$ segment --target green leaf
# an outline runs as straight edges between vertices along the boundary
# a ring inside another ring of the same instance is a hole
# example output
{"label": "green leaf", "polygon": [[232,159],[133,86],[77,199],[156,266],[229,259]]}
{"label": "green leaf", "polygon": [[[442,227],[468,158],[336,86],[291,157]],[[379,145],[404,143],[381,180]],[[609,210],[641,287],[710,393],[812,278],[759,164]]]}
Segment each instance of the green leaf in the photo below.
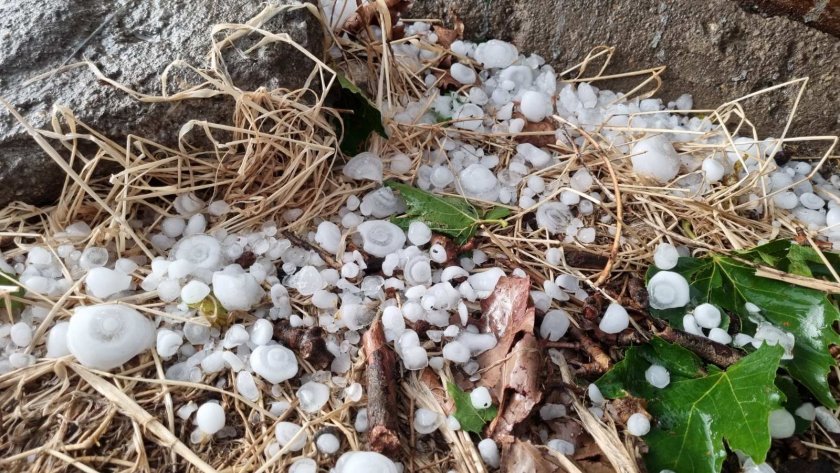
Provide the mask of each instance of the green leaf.
{"label": "green leaf", "polygon": [[727,454],[724,439],[731,450],[739,450],[750,456],[756,463],[763,463],[771,443],[768,421],[770,412],[779,406],[781,395],[774,384],[776,373],[783,351],[782,347],[766,345],[723,371],[709,365],[709,375],[699,378],[674,381],[649,401],[648,410],[658,422],[645,439],[650,448],[645,460],[649,471],[668,469],[682,473],[718,473]]}
{"label": "green leaf", "polygon": [[[393,217],[391,221],[402,228],[407,229],[409,224],[414,220],[418,220],[427,224],[432,231],[447,235],[453,238],[456,244],[463,245],[475,234],[479,226],[484,223],[496,223],[502,225],[507,223],[499,218],[490,219],[481,217],[478,210],[466,199],[457,197],[436,195],[396,181],[386,181],[385,185],[398,191],[406,202],[407,210],[404,216]],[[502,211],[491,209],[487,214],[503,215]]]}
{"label": "green leaf", "polygon": [[479,434],[487,422],[491,421],[496,417],[498,410],[496,406],[492,406],[484,409],[476,409],[473,405],[469,394],[461,390],[458,386],[451,382],[447,382],[447,391],[452,398],[455,404],[455,411],[453,415],[459,422],[462,430],[474,433]]}
{"label": "green leaf", "polygon": [[[17,284],[12,276],[0,271],[0,286],[16,286],[19,288],[11,293],[10,296],[21,297],[25,296],[25,290]],[[0,297],[0,307],[7,310],[16,310],[22,308],[23,304],[17,301],[11,300],[11,307],[7,306],[5,297]]]}
{"label": "green leaf", "polygon": [[510,216],[511,213],[509,208],[499,206],[495,206],[483,214],[483,219],[489,221],[500,221]]}
{"label": "green leaf", "polygon": [[[808,389],[823,405],[833,408],[837,405],[829,390],[827,376],[835,361],[828,352],[829,345],[840,343],[840,336],[831,326],[840,319],[840,312],[824,292],[775,280],[756,276],[754,268],[748,264],[732,258],[716,255],[700,259],[682,257],[674,270],[686,277],[691,287],[691,305],[708,302],[740,316],[742,331],[752,334],[756,327],[744,305],[748,301],[760,308],[762,317],[777,327],[793,334],[795,338],[792,360],[783,360],[782,365],[790,375]],[[677,327],[681,327],[681,318],[677,324],[674,311],[659,311],[651,309],[651,313],[658,317],[664,318]],[[649,276],[657,271],[651,270]]]}
{"label": "green leaf", "polygon": [[[834,278],[831,270],[825,263],[816,250],[810,246],[801,245],[789,240],[775,240],[765,244],[736,254],[741,257],[753,262],[769,266],[796,275],[809,277]],[[840,271],[840,254],[823,250],[823,255],[835,271]]]}
{"label": "green leaf", "polygon": [[374,132],[383,137],[388,138],[382,123],[381,113],[361,89],[342,74],[337,74],[338,82],[341,88],[335,107],[341,110],[349,110],[341,113],[341,119],[343,126],[343,133],[340,148],[345,155],[354,155],[361,151],[369,135]]}
{"label": "green leaf", "polygon": [[[624,359],[595,383],[607,398],[618,398],[630,395],[648,400],[648,410],[657,422],[645,439],[650,449],[645,458],[649,471],[660,471],[666,469],[683,473],[719,473],[726,454],[725,441],[731,449],[738,449],[749,455],[758,463],[762,463],[770,446],[768,421],[770,412],[778,407],[782,398],[774,383],[783,349],[777,346],[764,346],[723,371],[714,366],[708,366],[706,373],[699,358],[683,348],[656,338],[648,345],[628,348]],[[656,388],[645,381],[645,371],[653,364],[663,365],[670,373],[671,383],[663,389]]]}

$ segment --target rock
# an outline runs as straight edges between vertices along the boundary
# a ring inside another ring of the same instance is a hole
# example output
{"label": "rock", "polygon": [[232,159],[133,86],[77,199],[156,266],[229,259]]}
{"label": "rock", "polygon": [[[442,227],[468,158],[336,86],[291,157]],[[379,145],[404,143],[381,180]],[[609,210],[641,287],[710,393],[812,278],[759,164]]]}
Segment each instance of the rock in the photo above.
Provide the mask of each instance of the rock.
{"label": "rock", "polygon": [[[417,0],[406,18],[442,18],[451,26],[458,17],[465,23],[465,37],[472,40],[501,39],[513,41],[523,53],[532,51],[541,55],[559,71],[578,63],[593,47],[606,44],[617,48],[606,74],[626,72],[665,65],[664,82],[659,94],[667,103],[687,92],[694,95],[694,108],[715,108],[725,102],[788,80],[808,76],[810,80],[788,136],[834,135],[840,127],[837,105],[840,101],[840,40],[785,17],[765,17],[745,11],[733,0],[675,0],[667,2],[652,0],[534,0],[527,2],[512,0],[465,0],[458,2],[443,0]],[[757,127],[760,136],[780,136],[796,93],[792,88],[745,102],[748,116]],[[629,91],[640,80],[622,79],[594,84],[616,91]]]}
{"label": "rock", "polygon": [[[98,80],[87,67],[74,67],[26,84],[31,78],[86,59],[96,64],[104,75],[140,93],[157,95],[161,93],[161,75],[169,64],[178,59],[200,68],[209,68],[212,26],[221,23],[244,23],[262,10],[265,3],[257,1],[227,0],[184,2],[129,2],[126,9],[119,0],[47,0],[43,2],[1,2],[0,7],[0,95],[7,100],[36,128],[50,128],[53,106],[66,105],[79,120],[123,146],[129,133],[170,146],[177,145],[178,132],[183,124],[192,119],[229,123],[233,109],[233,99],[221,97],[152,104],[140,102],[114,87]],[[0,105],[0,207],[16,200],[37,204],[48,203],[56,198],[64,180],[64,173],[34,141],[4,107]],[[232,82],[242,90],[255,90],[259,87],[296,89],[303,85],[313,67],[312,61],[289,45],[278,42],[263,46],[247,56],[241,53],[260,38],[252,35],[235,40],[235,46],[224,49],[222,56]],[[318,22],[305,8],[291,12],[283,12],[267,19],[262,28],[272,32],[285,32],[317,57],[323,54],[323,32]],[[199,76],[182,68],[174,68],[170,73],[167,92],[171,94],[202,82]],[[80,146],[90,152],[90,144],[80,139]],[[60,142],[54,140],[50,143],[59,150],[64,150]]]}

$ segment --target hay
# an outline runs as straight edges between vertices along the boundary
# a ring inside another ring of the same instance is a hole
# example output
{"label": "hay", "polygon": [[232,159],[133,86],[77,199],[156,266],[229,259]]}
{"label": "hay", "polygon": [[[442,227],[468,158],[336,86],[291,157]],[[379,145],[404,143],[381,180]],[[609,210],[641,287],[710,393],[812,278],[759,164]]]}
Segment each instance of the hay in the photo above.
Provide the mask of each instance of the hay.
{"label": "hay", "polygon": [[[84,245],[108,247],[124,256],[156,256],[148,230],[173,213],[174,199],[192,192],[207,200],[225,199],[233,209],[225,218],[212,222],[208,230],[242,231],[274,220],[282,231],[300,231],[319,216],[335,214],[349,195],[361,195],[372,187],[353,187],[332,170],[340,137],[330,124],[339,114],[327,106],[324,93],[337,77],[334,70],[295,44],[289,37],[262,30],[260,24],[283,9],[304,7],[268,7],[246,24],[217,25],[212,34],[213,67],[202,71],[177,62],[170,67],[189,67],[205,82],[172,95],[149,96],[132,91],[104,76],[91,62],[62,67],[89,67],[98,78],[146,103],[218,96],[230,97],[236,106],[232,125],[193,121],[181,128],[178,150],[131,135],[122,146],[75,119],[71,110],[57,108],[52,130],[34,130],[6,101],[2,102],[67,175],[60,202],[44,209],[16,203],[0,211],[0,240],[14,257],[36,243],[58,253],[54,236],[73,221],[82,220],[94,228]],[[266,452],[277,422],[294,414],[311,438],[323,427],[334,427],[351,450],[364,445],[353,427],[351,411],[363,403],[333,401],[322,416],[300,411],[293,395],[297,381],[287,382],[277,396],[291,402],[292,408],[279,418],[234,392],[232,373],[213,375],[198,383],[166,380],[160,359],[151,352],[117,373],[92,372],[68,359],[41,360],[29,367],[0,375],[0,470],[41,472],[66,471],[70,465],[83,471],[284,471],[297,457],[312,457],[328,468],[332,460],[317,453],[313,443],[294,455]],[[658,241],[693,245],[698,253],[725,252],[800,233],[813,243],[820,236],[777,213],[766,184],[773,156],[745,180],[766,190],[757,201],[765,211],[760,222],[743,216],[742,187],[733,182],[706,196],[689,195],[677,189],[640,182],[630,171],[629,157],[604,135],[610,128],[583,130],[555,116],[556,125],[587,137],[583,146],[558,143],[551,147],[563,157],[562,163],[540,171],[542,178],[564,182],[578,169],[587,168],[596,179],[602,201],[580,194],[612,219],[604,223],[590,216],[585,224],[598,229],[595,244],[561,243],[542,230],[530,231],[524,221],[537,207],[515,211],[506,228],[482,228],[482,249],[491,257],[527,271],[538,284],[561,273],[575,274],[596,292],[611,276],[644,271]],[[415,70],[380,42],[350,41],[328,34],[333,44],[340,47],[339,67],[373,97],[384,114],[390,139],[372,138],[370,147],[384,157],[400,151],[414,158],[414,170],[398,178],[414,179],[424,152],[438,147],[448,134],[446,125],[398,124],[389,119],[395,107],[412,99],[430,105],[421,76],[436,67],[426,64]],[[230,83],[219,54],[229,39],[247,34],[260,35],[260,43],[281,42],[294,46],[315,62],[309,86],[299,90],[240,91]],[[402,385],[408,401],[400,409],[406,471],[486,471],[469,436],[446,429],[431,440],[429,452],[417,450],[411,420],[415,408],[421,406],[444,413],[429,388],[412,373]],[[660,86],[663,67],[605,76],[613,48],[597,47],[578,64],[561,73],[570,82],[591,82],[638,76],[639,84],[626,95],[652,96]],[[175,417],[176,405],[219,399],[239,437],[190,442],[191,426]],[[787,87],[797,92],[785,129],[790,125],[807,81],[802,79],[757,92],[703,112],[732,143],[733,134],[759,136],[743,112],[743,101]],[[621,442],[614,425],[596,420],[577,398],[574,405],[582,424],[617,471],[638,472],[636,449]],[[32,293],[21,299],[8,288],[0,287],[3,298],[46,308],[49,313],[35,331],[33,346],[42,341],[50,325],[67,318],[75,305],[101,302],[82,292],[78,282],[59,298]],[[610,256],[608,266],[599,271],[547,265],[543,254],[550,247],[585,250]],[[517,135],[461,132],[462,139],[493,148],[504,164],[514,155]],[[168,316],[152,292],[119,299],[150,317]],[[788,138],[784,133],[779,143],[828,143],[825,153],[813,157],[815,174],[834,153],[837,137]],[[725,152],[725,146],[691,146],[680,150],[683,154],[701,156]],[[209,151],[194,151],[186,140],[196,132],[212,145]],[[357,359],[347,378],[360,380],[364,360]],[[836,445],[822,445],[814,435],[808,446],[837,453]],[[309,313],[306,299],[298,297],[292,303],[302,313]],[[675,231],[689,221],[694,239]],[[283,213],[299,208],[300,217],[287,222]],[[94,154],[83,154],[80,143],[94,144]],[[381,24],[387,24],[387,9],[380,8]],[[632,132],[668,131],[628,127]],[[101,178],[103,169],[119,170]],[[565,458],[569,471],[579,468]],[[304,362],[307,375],[316,371]]]}

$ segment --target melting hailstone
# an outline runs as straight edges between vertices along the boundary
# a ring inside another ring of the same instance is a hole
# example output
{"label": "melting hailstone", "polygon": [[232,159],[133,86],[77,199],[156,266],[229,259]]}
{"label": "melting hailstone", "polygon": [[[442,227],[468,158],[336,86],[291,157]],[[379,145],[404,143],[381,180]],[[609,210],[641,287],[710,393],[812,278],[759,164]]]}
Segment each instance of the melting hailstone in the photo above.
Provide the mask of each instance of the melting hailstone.
{"label": "melting hailstone", "polygon": [[396,473],[400,472],[395,463],[383,455],[375,452],[363,451],[353,451],[342,454],[336,463],[334,473]]}
{"label": "melting hailstone", "polygon": [[513,44],[494,39],[488,41],[480,44],[476,48],[474,54],[474,58],[486,68],[504,68],[514,63],[518,58],[519,54],[518,50]]}
{"label": "melting hailstone", "polygon": [[485,438],[478,443],[478,450],[483,461],[492,468],[498,468],[500,463],[500,455],[498,446],[491,438]]}
{"label": "melting hailstone", "polygon": [[114,304],[103,304],[99,305],[77,307],[70,319],[67,331],[67,347],[80,363],[87,367],[103,370],[108,370],[118,367],[140,353],[152,347],[155,342],[155,331],[154,324],[137,311],[125,306]]}
{"label": "melting hailstone", "polygon": [[458,190],[465,196],[490,201],[494,201],[498,198],[501,188],[495,174],[489,169],[479,164],[472,164],[460,171],[457,186]]}
{"label": "melting hailstone", "polygon": [[195,421],[197,426],[200,431],[208,435],[212,435],[218,432],[224,427],[226,422],[224,409],[221,405],[215,402],[206,402],[198,408]]}
{"label": "melting hailstone", "polygon": [[405,233],[396,225],[387,221],[381,220],[372,220],[361,223],[356,229],[362,237],[364,251],[373,256],[380,257],[384,257],[399,250],[404,246],[406,239]]}
{"label": "melting hailstone", "polygon": [[689,286],[687,281],[683,276],[678,273],[670,271],[660,271],[653,276],[649,281],[647,285],[651,307],[658,310],[682,307],[689,303]]}
{"label": "melting hailstone", "polygon": [[631,415],[627,421],[627,430],[631,435],[638,436],[643,436],[650,432],[650,419],[642,413],[637,412]]}
{"label": "melting hailstone", "polygon": [[188,237],[180,240],[171,253],[174,260],[183,260],[191,263],[194,267],[213,270],[218,269],[222,263],[222,249],[219,241],[210,236],[200,234]]}
{"label": "melting hailstone", "polygon": [[290,422],[279,422],[275,428],[275,436],[277,440],[282,447],[286,447],[288,451],[295,452],[302,450],[308,442],[308,436],[306,432],[301,432],[302,428],[300,425]]}
{"label": "melting hailstone", "polygon": [[536,218],[537,226],[547,231],[552,234],[558,234],[566,231],[573,217],[568,206],[560,202],[552,201],[540,203],[536,213]]}
{"label": "melting hailstone", "polygon": [[70,354],[67,343],[67,333],[69,326],[69,322],[59,322],[52,327],[48,335],[46,347],[47,351],[46,358],[58,358]]}
{"label": "melting hailstone", "polygon": [[665,388],[670,382],[670,374],[666,368],[657,364],[652,364],[645,372],[645,378],[649,384],[660,389]]}
{"label": "melting hailstone", "polygon": [[694,309],[693,313],[695,320],[700,327],[710,329],[718,327],[721,322],[721,311],[715,306],[708,303],[704,303],[699,305]]}
{"label": "melting hailstone", "polygon": [[336,254],[341,240],[342,233],[340,228],[335,224],[328,221],[324,221],[319,224],[315,236],[315,240],[323,249],[332,254]]}
{"label": "melting hailstone", "polygon": [[470,393],[470,397],[472,405],[475,409],[484,409],[489,408],[492,404],[492,398],[489,389],[486,387],[482,386],[476,388]]}
{"label": "melting hailstone", "polygon": [[350,159],[345,165],[342,171],[344,175],[353,180],[369,180],[377,182],[382,182],[383,176],[383,165],[379,156],[371,152],[362,152]]}
{"label": "melting hailstone", "polygon": [[554,450],[563,455],[569,456],[574,454],[575,450],[574,444],[562,439],[552,439],[547,442],[546,446],[551,449]]}
{"label": "melting hailstone", "polygon": [[427,224],[418,220],[414,220],[409,226],[407,234],[409,241],[414,245],[421,246],[429,242],[431,239],[432,234],[430,229]]}
{"label": "melting hailstone", "polygon": [[314,459],[308,458],[301,458],[294,461],[289,468],[288,473],[317,473],[317,464]]}
{"label": "melting hailstone", "polygon": [[792,414],[783,408],[772,411],[769,418],[769,427],[771,438],[780,439],[791,437],[794,433],[796,427],[795,420]]}
{"label": "melting hailstone", "polygon": [[225,309],[229,310],[249,310],[255,305],[259,303],[265,293],[251,274],[245,272],[242,268],[237,265],[228,266],[225,270],[213,273],[212,279],[213,293]]}
{"label": "melting hailstone", "polygon": [[611,303],[606,310],[599,324],[599,329],[606,333],[613,334],[618,333],[626,329],[629,325],[629,315],[624,307],[616,303]]}
{"label": "melting hailstone", "polygon": [[293,352],[284,346],[278,345],[263,345],[255,348],[249,357],[250,364],[255,373],[270,382],[276,384],[292,378],[298,373],[298,363]]}
{"label": "melting hailstone", "polygon": [[330,433],[323,433],[317,437],[316,442],[316,446],[319,452],[329,455],[336,453],[340,447],[340,442],[339,438],[335,435]]}
{"label": "melting hailstone", "polygon": [[102,267],[97,267],[90,270],[86,276],[85,281],[87,292],[97,298],[104,299],[109,297],[115,294],[129,289],[131,285],[131,276],[118,271]]}
{"label": "melting hailstone", "polygon": [[300,404],[301,409],[308,413],[314,413],[320,411],[323,406],[328,402],[330,395],[330,391],[328,386],[322,383],[311,381],[304,384],[297,390],[296,394]]}
{"label": "melting hailstone", "polygon": [[418,408],[415,412],[413,423],[415,431],[422,435],[429,434],[438,429],[445,419],[442,416],[436,412],[425,408]]}
{"label": "melting hailstone", "polygon": [[540,336],[543,338],[553,342],[558,340],[565,335],[570,325],[570,320],[567,312],[562,309],[555,309],[549,311],[546,313],[540,326]]}
{"label": "melting hailstone", "polygon": [[669,243],[660,243],[657,247],[654,253],[654,263],[657,268],[664,270],[669,270],[673,268],[677,265],[679,254],[675,246]]}

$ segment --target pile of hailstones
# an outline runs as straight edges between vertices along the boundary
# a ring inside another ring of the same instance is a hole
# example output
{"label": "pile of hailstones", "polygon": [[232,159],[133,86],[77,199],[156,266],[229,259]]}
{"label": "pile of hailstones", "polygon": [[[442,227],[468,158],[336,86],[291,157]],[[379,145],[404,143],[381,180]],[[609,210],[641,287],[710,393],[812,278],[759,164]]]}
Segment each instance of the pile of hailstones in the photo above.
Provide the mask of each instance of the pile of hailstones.
{"label": "pile of hailstones", "polygon": [[[405,210],[404,201],[384,186],[359,198],[351,195],[335,217],[321,222],[307,236],[310,243],[335,256],[340,266],[331,268],[317,253],[280,237],[275,222],[268,222],[257,232],[229,234],[223,230],[208,231],[208,221],[221,220],[230,209],[224,201],[204,202],[191,193],[177,197],[173,205],[179,216],[165,218],[150,240],[162,256],[149,261],[144,257],[121,258],[102,247],[77,248],[92,230],[80,221],[53,238],[61,244],[55,250],[34,246],[13,261],[0,260],[0,268],[31,290],[57,299],[82,279],[85,294],[104,303],[75,307],[69,322],[59,322],[50,329],[45,346],[31,346],[33,330],[49,315],[49,308],[26,306],[17,323],[0,326],[0,374],[30,365],[39,357],[55,358],[70,355],[87,367],[112,370],[152,347],[164,361],[167,378],[200,383],[218,373],[233,371],[235,392],[253,402],[267,401],[270,413],[280,416],[291,407],[281,383],[299,376],[300,387],[295,394],[301,411],[316,414],[332,399],[355,403],[363,397],[363,386],[346,376],[358,354],[362,331],[379,312],[388,338],[407,370],[442,369],[448,362],[476,381],[480,376],[476,356],[496,345],[493,333],[484,333],[467,322],[478,301],[489,296],[504,272],[478,250],[449,267],[444,246],[431,243],[431,230],[417,221],[405,232],[386,219]],[[621,95],[584,84],[559,88],[555,72],[538,56],[521,57],[513,45],[494,40],[479,45],[456,41],[451,50],[484,66],[479,72],[464,64],[453,64],[450,75],[465,86],[464,93],[434,97],[434,113],[454,118],[453,130],[516,132],[554,112],[587,130],[597,129],[616,146],[637,138],[621,130],[632,120],[632,126],[675,130],[673,134],[644,137],[630,148],[636,173],[665,182],[684,172],[679,185],[705,191],[739,168],[732,163],[743,159],[748,171],[759,165],[758,153],[772,153],[772,141],[755,144],[738,138],[732,151],[695,164],[678,156],[671,141],[722,142],[720,134],[693,135],[689,131],[712,132],[710,122],[671,112],[656,99],[621,101]],[[544,182],[539,171],[560,162],[555,153],[522,143],[506,168],[499,168],[499,157],[459,140],[454,132],[434,151],[425,153],[416,182],[419,187],[529,208],[539,203],[536,222],[541,229],[585,243],[595,241],[595,231],[576,216],[592,215],[604,196],[592,190],[593,177],[581,169],[567,182]],[[796,163],[772,173],[776,205],[791,210],[796,217],[821,230],[840,221],[840,210],[817,194],[838,195],[838,179],[797,182],[811,170],[806,163]],[[335,357],[329,371],[301,374],[294,352],[273,340],[272,320],[287,319],[292,327],[321,326],[327,333],[327,347]],[[789,352],[795,342],[790,334],[762,321],[760,311],[753,310],[759,329],[755,334],[737,334],[733,339],[720,327],[720,312],[712,306],[699,306],[686,316],[684,329],[723,343],[779,343]],[[530,294],[537,309],[544,313],[539,336],[556,342],[569,327],[569,315],[558,305],[572,297],[587,297],[575,276],[561,275]],[[661,307],[685,307],[688,283],[670,271],[680,251],[664,244],[657,249],[656,263],[663,271],[650,281],[651,304]],[[236,435],[219,403],[179,405],[178,417],[195,422],[192,442]],[[278,422],[275,441],[267,449],[266,455],[300,451],[313,441],[319,452],[331,455],[341,450],[340,438],[324,432],[312,440],[297,422]],[[367,151],[351,159],[343,170],[346,178],[382,181],[386,163],[393,174],[407,173],[412,164],[407,155],[397,154],[383,159]],[[211,294],[228,310],[248,311],[256,322],[231,325],[224,333],[209,326],[193,307]],[[336,462],[335,472],[370,471],[397,472],[399,465],[374,452],[346,452]],[[125,305],[107,302],[141,292],[155,293],[165,305],[154,321]],[[458,427],[456,419],[418,408],[413,425],[419,434]],[[611,304],[598,325],[607,334],[627,329],[630,317],[621,305]],[[434,122],[436,117],[416,102],[389,113],[392,119],[403,123]],[[382,258],[381,270],[367,275],[365,254],[343,250],[346,237],[371,257]],[[477,444],[482,457],[491,468],[499,465],[499,449],[491,439]],[[628,433],[645,436],[651,426],[645,413],[636,413],[628,421]],[[421,61],[421,51],[409,42],[393,46],[400,61]],[[545,445],[567,455],[575,451],[570,439],[553,438],[543,429]],[[663,367],[652,367],[645,376],[653,386],[666,387],[669,376]],[[546,421],[565,416],[565,404],[544,404],[539,412]],[[840,431],[820,409],[804,405],[795,414],[818,419]],[[408,30],[428,42],[436,41],[427,24],[413,23]],[[310,300],[310,313],[299,313],[291,303],[290,293]],[[290,470],[299,473],[316,471],[314,459],[299,459]],[[485,389],[477,389],[470,394],[476,408],[491,402]],[[595,413],[602,414],[603,398],[592,384],[589,391]],[[257,257],[247,270],[233,262],[247,250]],[[359,433],[367,430],[367,411],[358,409],[354,424]],[[420,334],[407,327],[422,319],[435,328]],[[550,265],[560,263],[560,251],[553,247],[545,255]],[[690,109],[690,98],[684,96],[667,108]],[[780,414],[775,431],[787,429],[791,420]],[[293,208],[281,216],[290,223],[302,214]],[[217,376],[216,387],[226,388],[226,376]],[[826,230],[830,239],[840,239],[840,231]],[[461,323],[450,324],[450,314],[457,314]],[[598,218],[609,229],[609,215]],[[513,118],[514,109],[525,118]]]}

